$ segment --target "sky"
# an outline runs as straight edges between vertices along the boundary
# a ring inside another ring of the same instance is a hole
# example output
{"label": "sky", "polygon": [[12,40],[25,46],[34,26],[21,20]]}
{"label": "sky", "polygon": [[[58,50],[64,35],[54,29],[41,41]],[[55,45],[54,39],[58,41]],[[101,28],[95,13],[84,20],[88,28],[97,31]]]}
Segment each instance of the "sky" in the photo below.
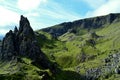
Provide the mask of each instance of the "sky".
{"label": "sky", "polygon": [[119,13],[120,11],[120,0],[0,0],[0,36],[3,35],[11,29],[14,29],[15,26],[19,27],[20,14],[21,15],[25,15],[23,16],[27,17],[30,22],[32,28],[35,30],[48,27],[54,25],[64,22],[67,22],[81,19],[86,18],[97,16],[106,15],[110,13]]}

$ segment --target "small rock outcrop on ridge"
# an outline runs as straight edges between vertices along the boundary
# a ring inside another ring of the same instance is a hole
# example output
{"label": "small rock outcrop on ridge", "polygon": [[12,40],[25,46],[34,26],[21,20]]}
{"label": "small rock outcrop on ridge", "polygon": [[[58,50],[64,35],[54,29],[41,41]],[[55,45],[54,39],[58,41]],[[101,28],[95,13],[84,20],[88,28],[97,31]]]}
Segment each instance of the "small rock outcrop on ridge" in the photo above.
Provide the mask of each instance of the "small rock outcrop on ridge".
{"label": "small rock outcrop on ridge", "polygon": [[35,65],[39,65],[40,67],[52,69],[53,67],[51,63],[40,49],[39,44],[38,46],[37,40],[34,33],[33,29],[31,27],[29,22],[27,18],[22,15],[21,16],[21,17],[19,25],[19,31],[16,26],[13,32],[11,29],[5,36],[3,39],[2,44],[1,50],[0,59],[4,61],[8,61],[16,59],[21,57],[25,57],[29,58],[34,62],[31,62]]}

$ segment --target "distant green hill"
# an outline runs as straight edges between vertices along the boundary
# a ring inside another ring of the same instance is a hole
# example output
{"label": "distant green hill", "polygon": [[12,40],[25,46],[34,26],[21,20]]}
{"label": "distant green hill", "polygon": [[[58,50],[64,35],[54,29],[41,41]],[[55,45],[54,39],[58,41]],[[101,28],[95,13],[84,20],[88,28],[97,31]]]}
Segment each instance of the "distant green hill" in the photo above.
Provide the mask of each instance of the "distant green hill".
{"label": "distant green hill", "polygon": [[[119,56],[120,54],[120,14],[118,13],[116,14],[111,14],[103,16],[100,16],[92,18],[83,19],[71,22],[67,22],[50,27],[36,31],[38,34],[38,39],[40,43],[43,52],[48,56],[50,60],[58,63],[58,64],[63,70],[67,70],[74,71],[80,74],[81,75],[87,76],[88,76],[87,80],[96,79],[102,79],[112,80],[110,79],[118,80],[120,76],[118,73],[117,75],[115,70],[116,70],[120,71],[119,67],[120,67],[119,59],[114,59],[113,55],[119,54],[117,55]],[[96,73],[96,74],[90,75],[90,74],[94,73],[94,70],[101,70]],[[110,59],[110,54],[113,57],[111,58]],[[106,62],[106,59],[108,59],[108,62]],[[89,71],[91,68],[93,71]],[[88,72],[90,73],[87,75],[86,74]],[[99,74],[98,76],[96,75],[98,73]],[[115,57],[118,58],[120,58],[119,57]],[[108,72],[107,70],[108,68]]]}

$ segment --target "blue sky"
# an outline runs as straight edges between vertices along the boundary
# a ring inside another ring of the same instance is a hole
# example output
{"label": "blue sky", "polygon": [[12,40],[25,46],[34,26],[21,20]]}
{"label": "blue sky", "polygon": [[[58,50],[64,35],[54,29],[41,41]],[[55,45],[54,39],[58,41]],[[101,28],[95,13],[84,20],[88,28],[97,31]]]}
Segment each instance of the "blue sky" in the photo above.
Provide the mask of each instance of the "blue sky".
{"label": "blue sky", "polygon": [[11,29],[13,29],[15,25],[18,27],[19,27],[19,23],[20,15],[22,15],[26,16],[29,20],[31,24],[31,25],[34,30],[43,28],[47,27],[64,22],[72,21],[85,18],[97,16],[104,15],[111,13],[116,13],[120,12],[120,0],[0,0],[0,35],[3,35]]}

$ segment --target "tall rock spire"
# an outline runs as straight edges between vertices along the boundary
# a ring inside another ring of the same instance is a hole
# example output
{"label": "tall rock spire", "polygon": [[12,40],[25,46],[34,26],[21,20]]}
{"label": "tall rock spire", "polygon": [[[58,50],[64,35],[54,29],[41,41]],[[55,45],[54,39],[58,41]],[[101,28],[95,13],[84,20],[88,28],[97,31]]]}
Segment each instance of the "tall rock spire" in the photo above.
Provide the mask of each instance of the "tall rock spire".
{"label": "tall rock spire", "polygon": [[14,32],[16,35],[18,32],[18,30],[16,26],[15,25]]}
{"label": "tall rock spire", "polygon": [[30,25],[30,24],[27,18],[22,15],[21,16],[19,24],[19,33],[18,31],[19,35],[30,37],[34,37],[34,32]]}
{"label": "tall rock spire", "polygon": [[6,60],[10,61],[12,58],[12,60],[18,57],[25,57],[29,58],[33,61],[32,63],[36,65],[38,65],[44,68],[54,69],[53,68],[53,66],[51,66],[51,63],[40,49],[40,48],[35,37],[35,35],[33,29],[31,27],[29,22],[27,18],[25,18],[22,14],[21,16],[19,25],[19,29],[18,31],[17,27],[15,27],[14,32],[11,30],[6,34],[3,40],[2,45],[1,54],[0,56],[1,60]]}
{"label": "tall rock spire", "polygon": [[37,43],[37,40],[36,40],[34,32],[30,25],[30,24],[27,18],[25,18],[22,14],[21,17],[19,26],[18,37],[17,35],[18,39],[19,42],[18,43],[19,48],[19,52],[18,53],[22,56],[26,56],[32,59],[36,59],[39,55],[40,58],[40,55],[44,56],[44,55],[39,48],[40,48]]}
{"label": "tall rock spire", "polygon": [[22,31],[24,26],[27,25],[29,25],[27,27],[31,26],[30,25],[30,24],[27,18],[22,15],[21,15],[19,23],[19,31]]}

